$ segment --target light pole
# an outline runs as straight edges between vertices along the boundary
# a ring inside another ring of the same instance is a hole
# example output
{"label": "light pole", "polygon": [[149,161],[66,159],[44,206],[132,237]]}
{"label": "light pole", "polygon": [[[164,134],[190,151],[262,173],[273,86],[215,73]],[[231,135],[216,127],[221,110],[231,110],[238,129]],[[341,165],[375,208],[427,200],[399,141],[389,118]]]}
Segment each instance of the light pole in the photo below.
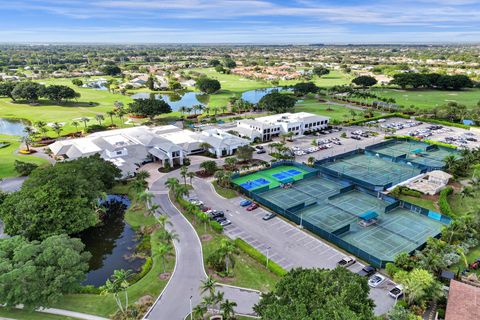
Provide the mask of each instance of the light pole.
{"label": "light pole", "polygon": [[190,296],[190,320],[193,320],[193,316],[192,301],[192,297],[194,296]]}
{"label": "light pole", "polygon": [[272,247],[267,247],[266,250],[266,267],[268,270],[269,256],[269,251],[271,248]]}

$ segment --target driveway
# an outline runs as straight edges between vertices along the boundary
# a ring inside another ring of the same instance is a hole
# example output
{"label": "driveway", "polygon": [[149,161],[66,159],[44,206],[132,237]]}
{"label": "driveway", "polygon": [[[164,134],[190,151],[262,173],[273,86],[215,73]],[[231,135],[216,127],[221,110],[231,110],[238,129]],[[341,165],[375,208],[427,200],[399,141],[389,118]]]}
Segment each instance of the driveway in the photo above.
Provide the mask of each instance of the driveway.
{"label": "driveway", "polygon": [[[327,243],[301,229],[297,226],[278,217],[265,221],[261,218],[268,212],[262,208],[249,212],[239,206],[240,198],[226,199],[219,196],[214,190],[211,183],[203,179],[195,179],[194,184],[195,194],[209,207],[224,210],[228,219],[232,221],[232,225],[225,228],[225,233],[233,239],[240,238],[247,242],[272,260],[288,270],[295,267],[316,268],[326,268],[331,269],[335,267],[337,262],[346,254]],[[395,302],[386,293],[393,287],[393,283],[389,280],[380,287],[371,290],[370,296],[376,304],[375,314],[380,315],[389,311]],[[349,268],[353,272],[360,270],[364,265],[358,262]]]}
{"label": "driveway", "polygon": [[6,178],[0,181],[0,190],[6,192],[14,192],[19,190],[23,184],[27,177],[15,177],[13,178]]}

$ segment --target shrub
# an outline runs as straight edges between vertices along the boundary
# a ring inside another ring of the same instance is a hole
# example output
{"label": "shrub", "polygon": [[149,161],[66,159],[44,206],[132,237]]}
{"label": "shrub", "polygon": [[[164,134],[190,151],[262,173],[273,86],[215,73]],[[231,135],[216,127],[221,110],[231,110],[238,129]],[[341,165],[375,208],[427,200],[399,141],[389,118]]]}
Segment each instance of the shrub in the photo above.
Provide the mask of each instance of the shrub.
{"label": "shrub", "polygon": [[391,277],[395,277],[394,276],[400,269],[393,263],[387,263],[385,267],[385,270],[387,274]]}
{"label": "shrub", "polygon": [[100,288],[98,288],[92,285],[86,285],[84,286],[79,286],[78,290],[76,290],[76,293],[85,294],[100,294],[101,291]]}
{"label": "shrub", "polygon": [[130,285],[131,285],[137,282],[141,279],[151,270],[153,262],[151,257],[147,257],[144,263],[140,272],[132,276],[129,281]]}
{"label": "shrub", "polygon": [[469,129],[471,127],[468,125],[463,125],[465,124],[451,122],[444,120],[435,119],[420,117],[416,117],[416,120],[419,121],[433,123],[443,125],[456,127],[465,129]]}
{"label": "shrub", "polygon": [[14,165],[16,171],[22,176],[26,176],[31,175],[29,174],[39,166],[37,164],[15,160]]}
{"label": "shrub", "polygon": [[137,252],[141,252],[143,253],[150,254],[151,250],[151,237],[149,233],[145,233],[147,234],[144,234],[141,240],[136,249]]}
{"label": "shrub", "polygon": [[448,200],[448,196],[453,193],[453,188],[449,186],[448,187],[440,191],[439,198],[439,205],[441,213],[446,215],[450,217],[454,217],[455,215],[451,208],[449,203]]}
{"label": "shrub", "polygon": [[[243,251],[252,258],[260,263],[264,265],[266,264],[266,257],[260,252],[243,240],[239,238],[237,238],[234,242],[239,249]],[[280,266],[274,262],[270,260],[268,265],[268,269],[273,273],[279,276],[283,276],[288,272]]]}
{"label": "shrub", "polygon": [[0,149],[5,148],[11,145],[11,143],[9,142],[4,141],[0,141]]}
{"label": "shrub", "polygon": [[218,233],[222,233],[223,231],[223,226],[222,226],[216,221],[212,221],[214,220],[210,221],[210,225],[212,229]]}
{"label": "shrub", "polygon": [[108,127],[104,125],[93,124],[93,125],[88,126],[86,130],[87,133],[92,133],[102,131],[104,131],[108,129]]}

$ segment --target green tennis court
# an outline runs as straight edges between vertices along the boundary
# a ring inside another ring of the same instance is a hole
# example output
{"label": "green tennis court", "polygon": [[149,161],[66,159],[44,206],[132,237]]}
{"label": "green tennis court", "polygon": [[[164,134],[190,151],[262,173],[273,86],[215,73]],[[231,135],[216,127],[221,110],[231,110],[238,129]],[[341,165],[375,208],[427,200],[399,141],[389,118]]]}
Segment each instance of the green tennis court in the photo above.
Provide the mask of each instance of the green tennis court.
{"label": "green tennis court", "polygon": [[285,165],[283,166],[279,166],[265,170],[260,171],[243,176],[233,179],[233,183],[242,187],[247,190],[252,191],[268,186],[271,189],[279,186],[280,184],[289,182],[296,181],[303,179],[305,174],[310,173],[310,172],[302,168],[294,166],[289,166]]}
{"label": "green tennis court", "polygon": [[362,154],[355,154],[346,157],[337,159],[333,162],[325,162],[322,166],[334,171],[339,175],[343,175],[364,181],[374,185],[386,185],[390,183],[394,185],[420,174],[421,170],[412,166],[385,160],[372,155]]}

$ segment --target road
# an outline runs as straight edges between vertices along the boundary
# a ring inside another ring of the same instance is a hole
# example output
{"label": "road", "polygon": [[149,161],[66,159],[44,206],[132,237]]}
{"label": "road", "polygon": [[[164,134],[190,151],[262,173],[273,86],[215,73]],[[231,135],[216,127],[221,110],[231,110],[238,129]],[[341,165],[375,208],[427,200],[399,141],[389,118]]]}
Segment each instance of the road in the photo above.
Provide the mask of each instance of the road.
{"label": "road", "polygon": [[[203,201],[207,206],[220,210],[224,210],[228,219],[232,221],[232,225],[225,228],[225,233],[233,239],[237,237],[241,238],[259,250],[287,270],[295,267],[318,268],[325,268],[332,269],[341,258],[346,255],[331,245],[309,234],[303,230],[279,217],[266,221],[261,219],[267,212],[262,208],[249,212],[239,206],[240,198],[226,199],[219,196],[208,181],[201,179],[194,179],[194,189],[199,199]],[[389,280],[378,288],[371,289],[370,296],[376,304],[375,314],[380,315],[389,311],[395,302],[386,294],[394,285]],[[354,273],[364,266],[358,262],[349,269]]]}
{"label": "road", "polygon": [[[176,252],[176,262],[175,269],[168,284],[163,291],[147,314],[144,319],[153,320],[160,320],[183,319],[190,311],[190,297],[192,297],[192,305],[193,307],[200,303],[201,299],[200,290],[201,283],[206,277],[203,260],[201,243],[193,227],[188,221],[175,207],[170,200],[164,185],[164,183],[168,177],[178,177],[179,173],[177,169],[176,171],[163,175],[150,185],[150,190],[154,195],[153,201],[160,206],[162,212],[168,215],[172,225],[166,227],[178,235],[178,240],[174,240],[174,244]],[[219,284],[216,290],[224,292],[224,298],[237,303],[235,310],[237,314],[253,315],[253,306],[260,300],[260,294],[258,291]],[[199,164],[193,164],[190,169],[192,170]]]}

